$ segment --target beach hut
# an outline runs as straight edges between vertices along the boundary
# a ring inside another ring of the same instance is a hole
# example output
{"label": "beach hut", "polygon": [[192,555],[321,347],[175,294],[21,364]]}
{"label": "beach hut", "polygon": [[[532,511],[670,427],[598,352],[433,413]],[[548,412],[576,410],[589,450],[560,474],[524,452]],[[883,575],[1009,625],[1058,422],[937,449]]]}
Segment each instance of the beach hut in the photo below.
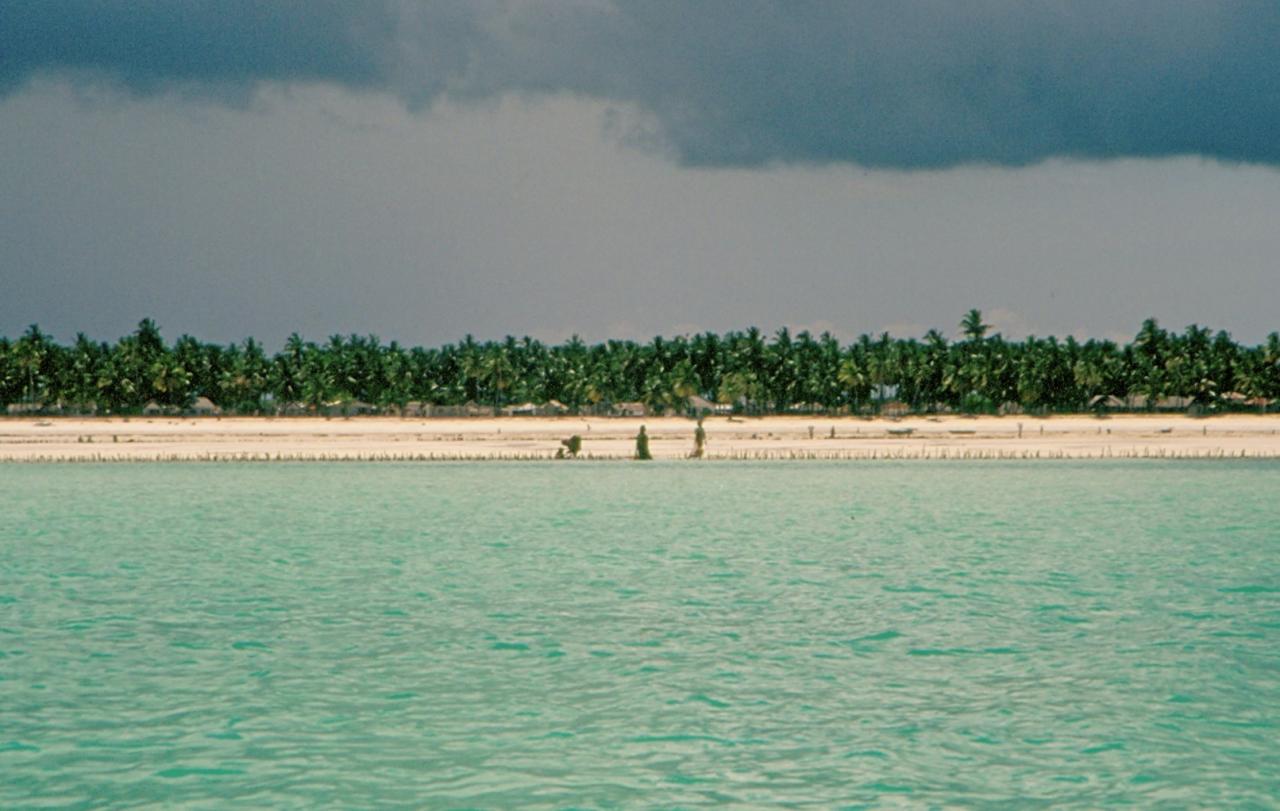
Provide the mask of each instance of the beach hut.
{"label": "beach hut", "polygon": [[1100,395],[1095,396],[1089,400],[1088,406],[1091,410],[1100,411],[1113,411],[1122,410],[1125,406],[1125,402],[1114,395]]}
{"label": "beach hut", "polygon": [[637,402],[625,402],[615,403],[612,408],[612,415],[622,417],[644,417],[648,413],[644,403],[636,401]]}
{"label": "beach hut", "polygon": [[1186,411],[1192,407],[1194,403],[1193,398],[1182,396],[1170,396],[1158,399],[1155,404],[1155,409],[1161,411]]}
{"label": "beach hut", "polygon": [[541,413],[548,416],[560,416],[568,413],[570,409],[563,403],[555,399],[551,399],[540,408]]}
{"label": "beach hut", "polygon": [[6,408],[6,413],[11,416],[15,416],[37,414],[44,411],[44,403],[10,403]]}
{"label": "beach hut", "polygon": [[901,417],[906,415],[910,412],[910,408],[906,403],[899,401],[891,401],[883,404],[880,408],[880,415],[887,417]]}
{"label": "beach hut", "polygon": [[508,406],[501,409],[502,416],[534,416],[538,414],[539,408],[535,403],[529,402]]}
{"label": "beach hut", "polygon": [[698,395],[693,395],[688,398],[688,407],[690,412],[696,417],[704,416],[710,414],[717,413],[717,405],[709,400]]}
{"label": "beach hut", "polygon": [[1233,391],[1220,394],[1218,398],[1220,403],[1229,408],[1240,408],[1245,407],[1249,399],[1245,394]]}
{"label": "beach hut", "polygon": [[420,401],[407,401],[399,411],[400,416],[405,417],[425,417],[430,415],[431,411],[431,404]]}
{"label": "beach hut", "polygon": [[470,401],[461,405],[436,405],[431,407],[430,415],[434,417],[485,417],[494,415],[494,408],[487,406],[482,406],[474,401]]}
{"label": "beach hut", "polygon": [[801,402],[792,405],[787,409],[790,413],[803,414],[814,414],[825,413],[826,409],[821,403],[813,402]]}
{"label": "beach hut", "polygon": [[336,401],[324,404],[323,413],[328,416],[342,416],[347,417],[351,416],[372,414],[377,410],[372,404],[358,400]]}
{"label": "beach hut", "polygon": [[219,416],[223,411],[206,396],[200,396],[195,399],[187,410],[190,414],[201,416]]}
{"label": "beach hut", "polygon": [[144,416],[152,416],[163,415],[167,410],[152,399],[144,405],[141,412]]}

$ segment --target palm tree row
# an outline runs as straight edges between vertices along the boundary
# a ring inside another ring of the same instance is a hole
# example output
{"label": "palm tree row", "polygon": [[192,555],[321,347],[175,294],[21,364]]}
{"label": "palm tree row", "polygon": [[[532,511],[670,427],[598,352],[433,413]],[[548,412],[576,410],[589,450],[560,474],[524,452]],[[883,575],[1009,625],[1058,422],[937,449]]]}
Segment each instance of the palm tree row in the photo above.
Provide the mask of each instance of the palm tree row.
{"label": "palm tree row", "polygon": [[1206,410],[1280,398],[1280,334],[1272,333],[1261,346],[1238,345],[1228,334],[1193,325],[1176,334],[1148,319],[1130,343],[1030,337],[1018,342],[991,334],[975,309],[961,323],[963,338],[952,341],[933,329],[920,339],[864,336],[845,346],[828,334],[790,333],[785,327],[767,339],[758,329],[654,339],[646,343],[615,340],[589,345],[576,337],[557,346],[526,338],[478,342],[471,337],[436,348],[406,347],[371,336],[335,336],[320,344],[292,334],[281,351],[271,356],[252,338],[230,346],[206,343],[185,335],[168,345],[150,318],[112,345],[80,336],[64,347],[34,325],[17,339],[0,338],[0,406],[124,413],[136,412],[149,403],[180,410],[203,396],[230,413],[274,413],[286,404],[315,412],[327,404],[358,401],[391,411],[413,401],[446,406],[472,402],[498,408],[511,403],[559,401],[571,412],[606,409],[613,403],[639,401],[655,412],[682,413],[693,396],[754,413],[803,410],[873,412],[890,400],[921,413],[944,410],[980,412],[1013,407],[1032,412],[1080,412],[1110,397],[1151,404],[1175,396]]}

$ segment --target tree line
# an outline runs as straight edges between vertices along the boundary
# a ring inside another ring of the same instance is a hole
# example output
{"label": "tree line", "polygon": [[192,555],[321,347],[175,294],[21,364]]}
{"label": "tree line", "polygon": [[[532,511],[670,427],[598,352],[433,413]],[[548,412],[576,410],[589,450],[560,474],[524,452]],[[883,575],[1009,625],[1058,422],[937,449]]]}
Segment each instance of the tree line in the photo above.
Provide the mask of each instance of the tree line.
{"label": "tree line", "polygon": [[335,336],[317,343],[292,334],[278,353],[270,354],[253,338],[229,345],[203,342],[186,334],[169,344],[150,318],[113,344],[79,336],[64,346],[33,324],[16,340],[0,336],[0,406],[113,414],[137,413],[149,403],[179,411],[203,396],[229,414],[275,413],[287,405],[315,412],[332,403],[361,402],[389,412],[415,402],[446,406],[473,403],[499,408],[512,403],[558,401],[570,412],[599,412],[619,402],[643,402],[652,413],[684,413],[694,396],[750,413],[805,411],[868,413],[891,401],[917,412],[954,411],[982,413],[1012,406],[1031,413],[1082,412],[1110,398],[1153,404],[1162,398],[1181,397],[1198,408],[1263,407],[1280,397],[1280,334],[1272,332],[1260,346],[1241,345],[1224,332],[1193,325],[1180,332],[1167,331],[1149,318],[1130,342],[1029,337],[1015,342],[991,332],[976,309],[960,322],[963,337],[951,341],[935,329],[918,339],[865,335],[845,346],[829,334],[792,333],[784,327],[769,337],[755,328],[718,335],[710,332],[641,342],[610,340],[590,345],[575,337],[557,346],[526,338],[479,342],[471,337],[435,348],[406,347],[371,336]]}

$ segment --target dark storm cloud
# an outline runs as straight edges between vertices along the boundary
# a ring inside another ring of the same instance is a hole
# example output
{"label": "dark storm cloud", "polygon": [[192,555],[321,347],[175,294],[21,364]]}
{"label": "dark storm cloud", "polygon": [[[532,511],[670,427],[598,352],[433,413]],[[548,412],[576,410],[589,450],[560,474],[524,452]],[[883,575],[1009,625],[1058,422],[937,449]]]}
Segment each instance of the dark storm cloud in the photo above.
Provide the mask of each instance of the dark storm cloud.
{"label": "dark storm cloud", "polygon": [[895,2],[660,2],[656,0],[411,2],[342,0],[237,0],[174,2],[155,0],[16,0],[0,7],[0,88],[14,88],[39,73],[108,77],[139,93],[176,90],[243,98],[260,82],[322,82],[394,93],[415,109],[442,97],[477,100],[506,93],[574,93],[634,105],[649,115],[665,145],[687,164],[749,166],[778,162],[855,164],[903,168],[943,167],[966,163],[1029,164],[1054,156],[1100,158],[1194,154],[1231,161],[1280,164],[1280,4],[1269,0],[1206,3],[1199,0],[1053,0],[899,0]]}

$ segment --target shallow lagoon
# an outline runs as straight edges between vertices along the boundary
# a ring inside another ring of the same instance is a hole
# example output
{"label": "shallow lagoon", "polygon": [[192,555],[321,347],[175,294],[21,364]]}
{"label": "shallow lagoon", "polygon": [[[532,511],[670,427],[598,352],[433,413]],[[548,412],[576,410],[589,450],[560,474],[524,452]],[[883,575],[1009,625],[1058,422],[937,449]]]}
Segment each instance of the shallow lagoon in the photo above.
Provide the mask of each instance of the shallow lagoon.
{"label": "shallow lagoon", "polygon": [[1280,785],[1280,466],[1272,462],[770,463],[715,464],[0,465],[0,805],[282,807],[406,805],[440,807],[792,805],[1093,807],[1139,803],[1224,807],[1274,804]]}

